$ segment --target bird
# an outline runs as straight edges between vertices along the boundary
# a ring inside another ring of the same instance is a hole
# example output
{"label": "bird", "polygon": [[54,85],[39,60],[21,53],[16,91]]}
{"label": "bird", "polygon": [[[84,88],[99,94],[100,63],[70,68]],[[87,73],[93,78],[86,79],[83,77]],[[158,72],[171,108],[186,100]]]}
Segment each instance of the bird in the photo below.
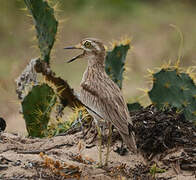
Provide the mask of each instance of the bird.
{"label": "bird", "polygon": [[99,126],[101,119],[108,123],[109,130],[109,134],[105,165],[108,165],[109,153],[110,152],[109,148],[111,141],[112,125],[117,129],[123,140],[123,141],[131,151],[135,153],[137,152],[137,148],[135,140],[135,135],[133,131],[129,129],[129,125],[133,125],[125,100],[119,87],[111,79],[106,73],[104,64],[105,60],[106,52],[104,45],[101,40],[94,38],[85,38],[78,44],[74,46],[66,47],[63,49],[78,49],[83,51],[83,52],[66,62],[70,63],[80,58],[88,60],[87,67],[83,75],[82,80],[80,84],[80,99],[82,103],[86,106],[89,113],[93,118],[97,126],[98,134],[100,138],[99,145],[99,166],[102,166],[101,143],[101,130]]}

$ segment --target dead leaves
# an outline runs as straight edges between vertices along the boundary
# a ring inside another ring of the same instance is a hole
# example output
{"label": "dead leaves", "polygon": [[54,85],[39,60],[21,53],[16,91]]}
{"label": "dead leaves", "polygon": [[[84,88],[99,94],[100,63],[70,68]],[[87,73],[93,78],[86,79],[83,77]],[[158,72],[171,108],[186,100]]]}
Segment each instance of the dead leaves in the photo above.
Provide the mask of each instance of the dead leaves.
{"label": "dead leaves", "polygon": [[79,167],[56,160],[54,160],[46,155],[45,155],[42,153],[40,153],[40,156],[43,160],[44,161],[43,164],[46,168],[48,168],[56,175],[64,177],[66,179],[70,178],[74,178],[79,179],[81,176],[81,171]]}

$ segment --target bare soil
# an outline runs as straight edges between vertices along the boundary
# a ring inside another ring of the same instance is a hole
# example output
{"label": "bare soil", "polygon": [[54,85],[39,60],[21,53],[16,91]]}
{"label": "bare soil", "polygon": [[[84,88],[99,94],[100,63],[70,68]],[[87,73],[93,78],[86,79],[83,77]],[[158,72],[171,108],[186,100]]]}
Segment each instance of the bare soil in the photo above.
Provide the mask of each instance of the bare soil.
{"label": "bare soil", "polygon": [[[118,132],[114,129],[112,140],[112,144],[109,162],[109,166],[101,168],[97,167],[98,161],[97,137],[93,137],[96,133],[94,128],[92,127],[85,137],[83,131],[73,131],[65,135],[42,139],[36,138],[30,138],[9,133],[1,132],[0,137],[0,179],[6,180],[25,179],[95,179],[104,180],[117,179],[149,180],[153,179],[160,180],[165,180],[169,179],[176,180],[192,180],[196,179],[196,131],[194,125],[185,121],[183,117],[172,112],[160,112],[151,106],[147,108],[131,114],[134,122],[134,127],[138,149],[138,153],[134,154],[128,151],[125,147],[120,148],[121,140]],[[106,142],[107,136],[104,136],[103,151],[103,155],[106,151]],[[156,173],[151,173],[154,165]]]}

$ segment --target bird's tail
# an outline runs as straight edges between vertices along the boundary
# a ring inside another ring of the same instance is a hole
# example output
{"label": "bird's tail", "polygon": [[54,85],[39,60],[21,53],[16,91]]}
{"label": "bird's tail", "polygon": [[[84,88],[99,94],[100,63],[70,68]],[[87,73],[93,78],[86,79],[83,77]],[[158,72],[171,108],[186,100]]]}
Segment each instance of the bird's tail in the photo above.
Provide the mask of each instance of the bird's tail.
{"label": "bird's tail", "polygon": [[122,138],[124,143],[126,144],[130,151],[134,152],[135,154],[137,152],[137,148],[135,140],[135,136],[134,132],[129,133],[131,134],[126,134],[122,132],[120,132]]}

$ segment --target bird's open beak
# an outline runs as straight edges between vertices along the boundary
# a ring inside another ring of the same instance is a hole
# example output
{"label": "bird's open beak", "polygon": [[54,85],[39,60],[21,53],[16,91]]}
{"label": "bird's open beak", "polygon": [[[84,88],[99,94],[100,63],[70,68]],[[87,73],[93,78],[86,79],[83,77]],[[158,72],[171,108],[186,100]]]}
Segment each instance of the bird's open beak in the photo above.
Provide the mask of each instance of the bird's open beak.
{"label": "bird's open beak", "polygon": [[[77,45],[63,48],[66,49],[78,49],[83,50],[80,44]],[[79,58],[82,58],[84,55],[84,53],[81,54],[67,61],[67,63],[73,62],[75,60]]]}

